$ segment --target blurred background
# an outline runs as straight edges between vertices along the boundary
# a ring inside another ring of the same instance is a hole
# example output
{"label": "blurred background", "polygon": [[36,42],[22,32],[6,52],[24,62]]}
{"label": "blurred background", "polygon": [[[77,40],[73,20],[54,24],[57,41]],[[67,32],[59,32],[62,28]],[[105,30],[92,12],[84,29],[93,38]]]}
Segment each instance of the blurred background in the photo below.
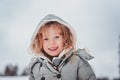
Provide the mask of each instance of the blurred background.
{"label": "blurred background", "polygon": [[[89,52],[93,57],[94,55],[94,59],[90,60],[89,62],[93,69],[96,75],[98,80],[120,80],[120,70],[119,66],[120,55],[119,51],[120,47],[120,0],[0,0],[0,80],[26,80],[28,77],[28,72],[27,68],[31,59],[33,55],[28,53],[28,49],[30,42],[30,40],[34,31],[40,20],[46,16],[48,14],[54,14],[60,17],[67,22],[72,26],[76,33],[77,41],[77,48],[88,48],[90,52]],[[15,77],[10,77],[10,76],[14,76]]]}

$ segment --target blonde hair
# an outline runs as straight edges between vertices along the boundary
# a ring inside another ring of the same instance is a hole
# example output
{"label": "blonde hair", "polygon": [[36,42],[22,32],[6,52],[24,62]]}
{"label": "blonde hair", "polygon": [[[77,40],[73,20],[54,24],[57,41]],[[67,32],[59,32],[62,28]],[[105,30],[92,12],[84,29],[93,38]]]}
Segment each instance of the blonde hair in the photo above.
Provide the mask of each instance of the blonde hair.
{"label": "blonde hair", "polygon": [[64,41],[64,45],[65,49],[75,48],[75,39],[73,34],[70,29],[66,26],[56,21],[52,21],[48,22],[41,26],[36,35],[32,42],[32,44],[30,46],[33,52],[34,53],[39,54],[43,52],[43,46],[42,48],[43,44],[43,34],[47,32],[48,28],[53,27],[53,29],[57,29],[60,30],[60,35],[62,35]]}

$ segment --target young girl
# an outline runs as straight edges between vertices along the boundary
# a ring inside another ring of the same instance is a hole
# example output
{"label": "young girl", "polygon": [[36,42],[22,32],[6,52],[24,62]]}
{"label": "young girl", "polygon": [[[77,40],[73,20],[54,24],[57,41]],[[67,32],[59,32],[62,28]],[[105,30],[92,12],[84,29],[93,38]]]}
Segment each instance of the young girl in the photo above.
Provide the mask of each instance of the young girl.
{"label": "young girl", "polygon": [[32,59],[30,63],[30,75],[29,80],[96,80],[95,74],[87,61],[88,60],[92,59],[93,57],[88,54],[85,49],[75,49],[75,38],[72,30],[69,24],[68,24],[60,18],[52,14],[50,14],[46,16],[39,24],[33,35],[31,42],[30,47],[31,52],[36,54],[37,56],[33,58]]}

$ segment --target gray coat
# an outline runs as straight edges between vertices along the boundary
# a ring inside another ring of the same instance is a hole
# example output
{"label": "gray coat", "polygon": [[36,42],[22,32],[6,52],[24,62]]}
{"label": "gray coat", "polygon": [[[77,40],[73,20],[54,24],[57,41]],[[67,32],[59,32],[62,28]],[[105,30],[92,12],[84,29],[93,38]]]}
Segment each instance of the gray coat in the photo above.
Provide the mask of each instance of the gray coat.
{"label": "gray coat", "polygon": [[88,60],[92,59],[93,57],[85,51],[82,49],[78,49],[77,51],[73,51],[73,49],[72,49],[66,53],[64,58],[60,61],[61,60],[56,60],[55,62],[59,64],[55,65],[57,64],[54,64],[54,62],[55,61],[51,61],[44,57],[43,56],[35,57],[31,60],[30,65],[30,73],[29,80],[96,80],[96,77],[89,63],[88,64]]}

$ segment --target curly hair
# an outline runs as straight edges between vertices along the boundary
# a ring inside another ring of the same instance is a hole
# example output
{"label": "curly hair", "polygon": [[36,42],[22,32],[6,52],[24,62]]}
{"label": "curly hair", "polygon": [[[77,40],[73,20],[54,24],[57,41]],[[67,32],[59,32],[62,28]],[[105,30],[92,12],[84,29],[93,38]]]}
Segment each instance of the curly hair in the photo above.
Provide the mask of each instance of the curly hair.
{"label": "curly hair", "polygon": [[44,33],[47,34],[47,29],[48,31],[50,27],[53,27],[53,29],[58,30],[60,30],[60,36],[61,34],[64,41],[64,45],[65,49],[74,48],[75,46],[75,39],[73,34],[70,29],[66,26],[56,21],[51,21],[49,22],[48,22],[41,26],[37,33],[37,34],[33,40],[31,45],[30,45],[33,52],[37,54],[38,54],[42,53],[43,49],[43,35]]}

